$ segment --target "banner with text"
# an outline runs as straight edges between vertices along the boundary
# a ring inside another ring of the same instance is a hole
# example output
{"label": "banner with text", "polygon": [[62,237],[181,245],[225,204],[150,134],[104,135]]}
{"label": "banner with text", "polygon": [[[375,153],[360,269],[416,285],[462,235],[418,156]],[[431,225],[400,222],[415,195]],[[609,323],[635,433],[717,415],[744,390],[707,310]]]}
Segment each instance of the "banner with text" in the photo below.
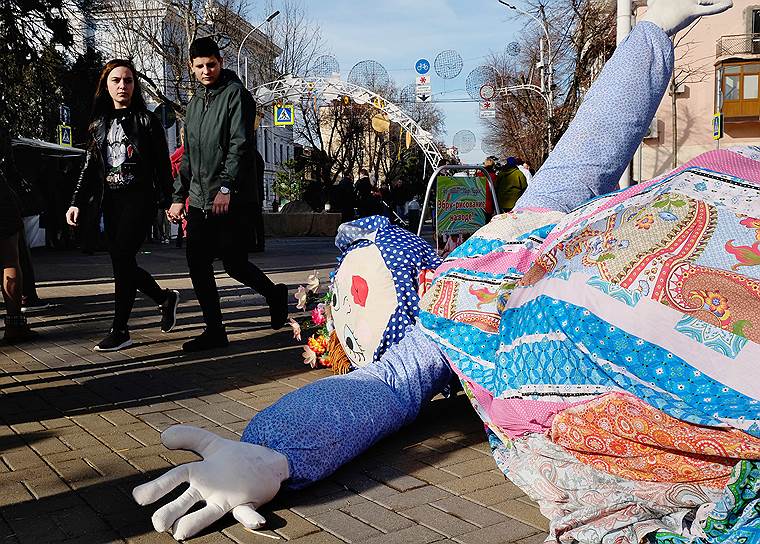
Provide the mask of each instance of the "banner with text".
{"label": "banner with text", "polygon": [[486,185],[483,178],[469,177],[455,177],[439,176],[436,181],[437,185],[436,194],[436,234],[437,248],[440,255],[445,256],[465,241],[476,231],[486,224]]}

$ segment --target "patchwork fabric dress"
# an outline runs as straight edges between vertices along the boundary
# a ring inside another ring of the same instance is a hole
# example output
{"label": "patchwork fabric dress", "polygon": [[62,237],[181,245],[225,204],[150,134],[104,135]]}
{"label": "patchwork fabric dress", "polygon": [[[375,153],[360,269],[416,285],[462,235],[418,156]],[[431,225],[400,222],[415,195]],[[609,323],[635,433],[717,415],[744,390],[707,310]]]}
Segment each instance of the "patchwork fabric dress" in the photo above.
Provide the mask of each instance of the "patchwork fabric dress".
{"label": "patchwork fabric dress", "polygon": [[[745,491],[756,486],[760,455],[760,338],[760,275],[757,218],[760,207],[760,164],[750,158],[751,150],[706,153],[681,170],[653,182],[594,200],[569,214],[523,210],[497,218],[445,260],[421,304],[420,327],[441,346],[486,426],[497,462],[509,477],[538,502],[552,522],[552,538],[562,542],[635,542],[659,530],[665,538],[684,537],[683,524],[704,538],[711,504],[721,500],[726,484]],[[760,530],[757,492],[732,515],[747,524],[732,528],[732,535]],[[546,220],[558,220],[550,228],[537,226]],[[700,506],[703,518],[693,517]]]}

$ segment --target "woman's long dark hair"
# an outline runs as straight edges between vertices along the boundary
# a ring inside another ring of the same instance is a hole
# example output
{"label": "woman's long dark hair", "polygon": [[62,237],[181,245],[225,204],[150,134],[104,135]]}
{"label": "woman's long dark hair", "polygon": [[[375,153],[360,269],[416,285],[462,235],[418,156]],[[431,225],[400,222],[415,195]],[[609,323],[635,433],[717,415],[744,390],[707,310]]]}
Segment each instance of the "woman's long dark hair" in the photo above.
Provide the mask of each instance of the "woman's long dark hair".
{"label": "woman's long dark hair", "polygon": [[107,89],[107,83],[109,74],[116,68],[125,67],[132,72],[134,83],[134,89],[131,100],[130,107],[133,110],[139,110],[146,111],[147,107],[142,92],[142,88],[135,68],[133,64],[130,60],[120,59],[113,59],[106,64],[100,74],[96,91],[94,98],[91,119],[91,123],[101,118],[107,117],[114,110],[113,101]]}

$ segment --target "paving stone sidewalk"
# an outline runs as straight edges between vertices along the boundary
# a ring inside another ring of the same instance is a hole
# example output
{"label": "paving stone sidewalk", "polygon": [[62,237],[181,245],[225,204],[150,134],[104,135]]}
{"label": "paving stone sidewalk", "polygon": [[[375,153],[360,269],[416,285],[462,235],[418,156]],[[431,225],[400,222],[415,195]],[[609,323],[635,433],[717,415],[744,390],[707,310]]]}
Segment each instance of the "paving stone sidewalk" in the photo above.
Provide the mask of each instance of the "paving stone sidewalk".
{"label": "paving stone sidewalk", "polygon": [[[328,370],[313,370],[302,364],[301,349],[287,331],[270,331],[265,300],[220,272],[217,276],[231,345],[225,350],[189,355],[181,353],[181,343],[202,330],[199,309],[193,295],[182,250],[148,243],[139,263],[154,274],[162,286],[181,290],[182,301],[178,326],[170,335],[159,332],[157,311],[150,301],[138,298],[130,325],[135,346],[120,353],[104,354],[91,351],[110,326],[113,292],[107,255],[87,257],[76,252],[34,250],[40,295],[54,304],[30,319],[40,339],[18,347],[0,346],[0,542],[30,544],[53,542],[100,544],[112,542],[147,543],[175,542],[171,535],[155,533],[149,521],[156,506],[140,507],[131,499],[131,489],[175,465],[199,459],[193,452],[167,450],[160,442],[160,432],[176,423],[196,425],[236,440],[252,416],[296,388],[330,374]],[[280,539],[302,544],[350,542],[417,544],[452,542],[464,544],[512,543],[537,544],[544,541],[548,524],[535,505],[495,467],[479,420],[461,393],[452,399],[434,398],[414,424],[376,445],[325,481],[302,492],[284,492],[260,511],[268,520],[267,530],[251,534],[228,515],[190,543],[267,543]],[[287,283],[292,293],[315,268],[325,279],[337,254],[331,240],[325,239],[268,240],[267,252],[251,256],[275,281]]]}

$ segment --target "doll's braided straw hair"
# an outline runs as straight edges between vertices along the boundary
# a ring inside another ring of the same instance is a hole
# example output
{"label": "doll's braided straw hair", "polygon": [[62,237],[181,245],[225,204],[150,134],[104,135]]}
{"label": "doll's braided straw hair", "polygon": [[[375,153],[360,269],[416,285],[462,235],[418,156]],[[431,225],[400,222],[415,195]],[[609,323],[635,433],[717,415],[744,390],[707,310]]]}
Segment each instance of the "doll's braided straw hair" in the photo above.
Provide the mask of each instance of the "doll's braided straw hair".
{"label": "doll's braided straw hair", "polygon": [[332,331],[329,337],[327,353],[328,352],[331,365],[334,374],[346,374],[350,369],[351,362],[347,357],[343,348],[340,343],[335,331]]}

